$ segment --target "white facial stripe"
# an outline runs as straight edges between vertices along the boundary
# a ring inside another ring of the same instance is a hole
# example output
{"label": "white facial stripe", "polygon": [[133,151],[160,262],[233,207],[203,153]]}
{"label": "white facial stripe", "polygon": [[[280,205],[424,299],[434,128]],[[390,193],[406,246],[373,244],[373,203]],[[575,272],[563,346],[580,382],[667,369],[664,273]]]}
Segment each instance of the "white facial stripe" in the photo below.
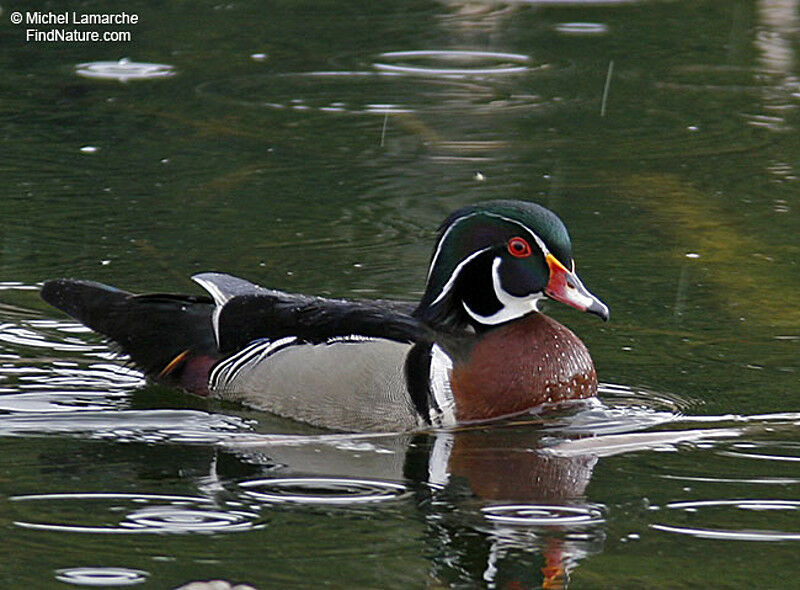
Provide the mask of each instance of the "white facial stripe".
{"label": "white facial stripe", "polygon": [[449,227],[445,231],[438,243],[427,274],[427,280],[429,280],[433,269],[437,263],[442,247],[451,231],[459,224],[464,221],[479,214],[478,211],[462,217],[457,220]]}
{"label": "white facial stripe", "polygon": [[434,268],[441,252],[442,247],[448,236],[460,223],[478,215],[484,215],[497,218],[520,227],[523,231],[528,233],[533,239],[544,255],[548,254],[549,250],[546,246],[542,239],[529,228],[523,224],[516,220],[502,215],[489,212],[476,212],[463,216],[457,220],[446,230],[437,244],[436,250],[431,262],[427,277],[429,279],[433,268]]}
{"label": "white facial stripe", "polygon": [[444,297],[452,288],[462,268],[472,260],[481,254],[489,250],[490,246],[473,253],[469,256],[461,261],[456,267],[446,283],[436,298],[430,305],[434,305],[444,298]]}
{"label": "white facial stripe", "polygon": [[523,316],[533,311],[538,311],[538,302],[545,297],[540,293],[536,293],[523,297],[517,297],[506,292],[502,287],[499,270],[502,261],[501,257],[495,257],[492,266],[492,282],[495,295],[502,307],[495,313],[489,316],[483,316],[473,311],[463,301],[462,304],[465,310],[475,321],[487,325],[494,325],[506,322]]}
{"label": "white facial stripe", "polygon": [[[550,252],[543,240],[538,235],[525,225],[516,220],[499,214],[487,212],[475,212],[460,218],[451,225],[444,233],[438,243],[427,274],[427,280],[429,281],[434,267],[435,267],[441,252],[443,245],[451,231],[462,222],[472,217],[479,215],[485,215],[503,220],[519,227],[533,239],[534,243],[538,246],[545,258]],[[491,248],[491,246],[473,253],[459,263],[444,286],[431,305],[435,304],[442,300],[447,293],[451,290],[460,271],[465,265],[477,256]]]}

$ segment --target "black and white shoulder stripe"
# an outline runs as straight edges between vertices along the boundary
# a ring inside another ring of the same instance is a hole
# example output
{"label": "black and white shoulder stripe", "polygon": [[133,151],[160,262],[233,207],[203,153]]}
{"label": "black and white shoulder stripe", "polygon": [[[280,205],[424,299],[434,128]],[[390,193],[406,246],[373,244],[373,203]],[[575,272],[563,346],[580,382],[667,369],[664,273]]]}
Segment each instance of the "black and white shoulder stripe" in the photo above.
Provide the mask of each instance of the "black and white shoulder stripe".
{"label": "black and white shoulder stripe", "polygon": [[237,353],[224,359],[215,365],[209,375],[209,389],[213,391],[223,390],[236,379],[245,367],[252,366],[261,362],[279,351],[291,346],[301,344],[295,336],[290,336],[273,341],[263,339],[255,341]]}
{"label": "black and white shoulder stripe", "polygon": [[[271,356],[290,347],[313,346],[318,344],[313,344],[294,336],[288,336],[277,340],[260,339],[253,342],[237,353],[222,360],[213,367],[209,375],[209,388],[213,391],[220,391],[225,389],[244,371],[266,361]],[[375,338],[357,335],[330,337],[320,344],[325,345],[350,344],[358,344],[378,340]]]}
{"label": "black and white shoulder stripe", "polygon": [[417,345],[409,353],[406,364],[406,377],[409,395],[419,417],[421,427],[425,425],[444,428],[456,426],[456,405],[450,381],[453,364],[448,354],[436,343],[423,345]]}

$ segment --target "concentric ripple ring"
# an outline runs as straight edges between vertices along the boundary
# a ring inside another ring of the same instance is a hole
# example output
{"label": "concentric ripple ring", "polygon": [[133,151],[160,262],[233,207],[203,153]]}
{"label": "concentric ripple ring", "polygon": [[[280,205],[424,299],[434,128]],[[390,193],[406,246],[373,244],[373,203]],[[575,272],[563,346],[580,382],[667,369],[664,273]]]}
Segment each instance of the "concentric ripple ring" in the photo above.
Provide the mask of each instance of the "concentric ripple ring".
{"label": "concentric ripple ring", "polygon": [[[414,50],[381,53],[378,57],[381,61],[372,64],[375,69],[386,72],[434,76],[500,75],[520,73],[530,70],[531,57],[522,54],[458,50]],[[437,62],[443,63],[458,61],[464,64],[460,67],[448,67],[436,65]],[[428,61],[435,65],[415,65],[415,62]],[[485,65],[470,65],[470,62],[477,62]]]}
{"label": "concentric ripple ring", "polygon": [[337,478],[277,478],[246,481],[239,484],[246,491],[242,492],[249,497],[264,502],[283,502],[307,504],[354,504],[376,502],[397,499],[408,495],[408,490],[404,484],[372,480]]}
{"label": "concentric ripple ring", "polygon": [[86,586],[125,586],[138,584],[146,581],[149,574],[145,571],[113,567],[76,567],[56,570],[56,580],[70,584]]}
{"label": "concentric ripple ring", "polygon": [[604,520],[602,511],[599,507],[591,506],[574,506],[531,504],[519,504],[515,505],[501,505],[484,507],[482,511],[485,517],[492,522],[507,524],[535,526],[576,526],[597,524]]}

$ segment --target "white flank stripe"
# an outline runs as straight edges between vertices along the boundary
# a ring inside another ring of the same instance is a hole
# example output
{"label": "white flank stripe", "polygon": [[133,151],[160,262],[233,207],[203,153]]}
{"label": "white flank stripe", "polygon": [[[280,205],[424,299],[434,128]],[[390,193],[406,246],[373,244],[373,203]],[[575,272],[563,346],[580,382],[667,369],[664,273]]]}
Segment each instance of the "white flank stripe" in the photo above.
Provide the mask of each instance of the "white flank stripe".
{"label": "white flank stripe", "polygon": [[429,378],[434,399],[439,409],[438,414],[435,408],[430,409],[431,421],[446,427],[452,426],[456,424],[454,396],[450,384],[450,378],[453,365],[451,360],[438,344],[433,344],[431,351]]}

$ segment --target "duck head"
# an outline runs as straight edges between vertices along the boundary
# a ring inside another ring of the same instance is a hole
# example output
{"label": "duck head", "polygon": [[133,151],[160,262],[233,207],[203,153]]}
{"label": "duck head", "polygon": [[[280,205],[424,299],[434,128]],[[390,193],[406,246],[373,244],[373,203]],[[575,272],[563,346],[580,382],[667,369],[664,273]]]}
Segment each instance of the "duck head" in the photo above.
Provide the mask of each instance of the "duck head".
{"label": "duck head", "polygon": [[477,330],[484,330],[538,311],[538,302],[547,297],[608,320],[609,308],[585,288],[575,272],[571,242],[566,227],[554,213],[534,203],[518,201],[493,201],[465,207],[454,212],[442,225],[429,268],[425,293],[415,315],[430,325],[454,328],[470,325]]}

